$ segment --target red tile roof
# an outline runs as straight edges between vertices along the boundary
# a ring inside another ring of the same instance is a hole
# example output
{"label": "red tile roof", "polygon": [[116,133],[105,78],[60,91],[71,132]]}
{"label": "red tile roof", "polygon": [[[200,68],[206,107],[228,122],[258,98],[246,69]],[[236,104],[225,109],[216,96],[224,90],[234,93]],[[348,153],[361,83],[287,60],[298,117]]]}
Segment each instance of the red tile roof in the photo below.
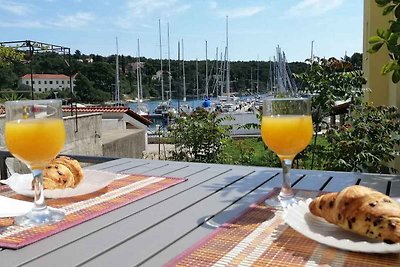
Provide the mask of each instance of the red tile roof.
{"label": "red tile roof", "polygon": [[[33,79],[68,79],[69,81],[69,76],[67,76],[63,74],[33,74]],[[20,78],[22,79],[31,79],[31,74],[25,74],[25,75]]]}
{"label": "red tile roof", "polygon": [[[75,110],[75,107],[72,108],[73,112],[77,111],[75,112],[82,113],[93,113],[97,112],[108,113],[125,113],[135,119],[144,124],[148,126],[152,123],[152,121],[138,114],[127,107],[106,107],[98,106],[96,107],[77,107]],[[64,108],[63,106],[63,112],[71,112],[71,107],[69,107],[65,106]]]}
{"label": "red tile roof", "polygon": [[[76,112],[81,113],[94,113],[98,112],[107,113],[125,113],[135,119],[144,124],[148,126],[152,123],[152,121],[138,114],[127,107],[77,107]],[[63,112],[71,112],[71,107],[64,106],[63,108]],[[0,115],[5,114],[5,110],[4,106],[0,106]],[[73,108],[73,112],[75,112],[75,109],[76,108]]]}
{"label": "red tile roof", "polygon": [[[130,109],[127,107],[108,107],[100,106],[96,106],[94,107],[76,107],[78,108],[73,107],[73,111],[90,113],[96,112],[100,112],[119,113],[124,113],[128,111]],[[64,112],[69,112],[71,111],[71,107],[64,106],[63,109]]]}

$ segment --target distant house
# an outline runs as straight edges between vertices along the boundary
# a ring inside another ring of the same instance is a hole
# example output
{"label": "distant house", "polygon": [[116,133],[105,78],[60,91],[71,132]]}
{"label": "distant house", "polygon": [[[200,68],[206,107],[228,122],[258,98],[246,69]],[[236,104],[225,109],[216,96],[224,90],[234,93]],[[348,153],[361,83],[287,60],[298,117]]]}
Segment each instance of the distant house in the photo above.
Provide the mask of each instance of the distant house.
{"label": "distant house", "polygon": [[[32,74],[32,81],[34,92],[38,92],[57,91],[61,91],[70,90],[70,82],[70,77],[63,74]],[[31,86],[31,74],[26,74],[20,78],[23,85]],[[73,88],[76,74],[72,77],[72,92]]]}

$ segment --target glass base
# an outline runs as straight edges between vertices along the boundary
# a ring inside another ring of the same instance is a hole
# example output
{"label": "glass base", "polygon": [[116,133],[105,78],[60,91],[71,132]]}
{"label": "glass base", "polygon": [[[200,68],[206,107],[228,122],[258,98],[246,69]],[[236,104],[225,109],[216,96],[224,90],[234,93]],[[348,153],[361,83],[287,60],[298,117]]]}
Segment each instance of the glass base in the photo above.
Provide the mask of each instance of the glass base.
{"label": "glass base", "polygon": [[29,212],[26,214],[21,216],[15,217],[15,224],[21,226],[35,226],[51,224],[58,222],[64,219],[66,213],[62,210],[49,207],[44,207],[46,208],[38,209],[33,209]]}
{"label": "glass base", "polygon": [[284,197],[280,195],[276,196],[278,197],[274,197],[266,200],[265,203],[265,204],[275,208],[285,208],[293,204],[295,204],[299,202],[299,201],[303,199],[298,197],[292,196],[288,197]]}

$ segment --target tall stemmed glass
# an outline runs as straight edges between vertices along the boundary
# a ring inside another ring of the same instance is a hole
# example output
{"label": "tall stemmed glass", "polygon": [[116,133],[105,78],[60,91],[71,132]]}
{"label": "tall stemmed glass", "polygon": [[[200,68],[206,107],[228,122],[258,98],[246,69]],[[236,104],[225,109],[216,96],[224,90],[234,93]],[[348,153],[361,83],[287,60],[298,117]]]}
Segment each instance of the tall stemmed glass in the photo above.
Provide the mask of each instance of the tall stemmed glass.
{"label": "tall stemmed glass", "polygon": [[64,219],[64,211],[46,206],[43,190],[43,178],[42,174],[45,167],[62,149],[65,142],[65,132],[62,114],[61,101],[57,100],[29,100],[27,101],[10,101],[5,103],[6,111],[5,136],[5,142],[10,152],[18,159],[25,163],[31,170],[33,175],[34,207],[29,213],[15,218],[16,224],[23,226],[31,226],[54,223]]}
{"label": "tall stemmed glass", "polygon": [[266,204],[276,207],[285,207],[290,204],[298,201],[294,196],[291,186],[290,177],[290,173],[292,162],[295,156],[307,147],[313,135],[313,130],[311,114],[311,103],[309,98],[271,98],[263,100],[263,114],[261,126],[261,132],[263,141],[273,152],[277,154],[281,162],[283,170],[282,174],[283,180],[281,190],[278,197],[266,201]]}

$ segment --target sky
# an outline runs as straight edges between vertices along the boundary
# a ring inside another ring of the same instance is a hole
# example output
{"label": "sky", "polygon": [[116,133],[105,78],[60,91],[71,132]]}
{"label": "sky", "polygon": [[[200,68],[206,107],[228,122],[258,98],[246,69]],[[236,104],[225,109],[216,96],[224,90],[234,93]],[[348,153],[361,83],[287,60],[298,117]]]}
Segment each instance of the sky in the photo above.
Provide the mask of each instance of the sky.
{"label": "sky", "polygon": [[228,53],[230,61],[268,60],[274,56],[278,45],[283,49],[289,62],[306,60],[311,54],[311,45],[315,56],[323,57],[333,57],[342,58],[346,53],[349,57],[356,52],[362,52],[363,0],[29,0],[0,0],[0,41],[32,40],[70,47],[73,54],[77,49],[86,54],[112,55],[116,53],[116,36],[118,40],[119,54],[138,56],[137,40],[140,39],[140,55],[149,58],[160,58],[160,50],[159,19],[161,26],[162,58],[168,58],[168,48],[167,27],[169,23],[170,59],[178,59],[178,42],[184,42],[184,56],[185,60],[206,59],[206,40],[207,42],[207,59],[215,59],[217,50],[219,58],[226,47],[226,21],[228,21]]}

